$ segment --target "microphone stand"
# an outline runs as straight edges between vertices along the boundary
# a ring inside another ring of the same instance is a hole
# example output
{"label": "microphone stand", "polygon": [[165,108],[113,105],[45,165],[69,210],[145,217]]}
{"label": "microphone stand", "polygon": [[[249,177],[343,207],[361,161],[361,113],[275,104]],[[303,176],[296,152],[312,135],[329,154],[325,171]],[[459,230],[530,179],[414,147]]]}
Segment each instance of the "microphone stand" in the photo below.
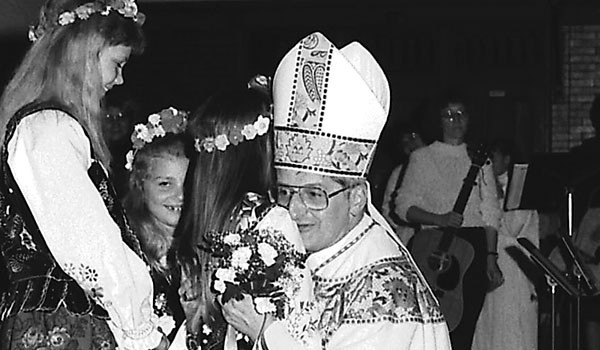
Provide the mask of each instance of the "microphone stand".
{"label": "microphone stand", "polygon": [[556,288],[557,284],[555,280],[550,276],[546,274],[546,279],[547,283],[550,287],[551,293],[551,326],[552,324],[551,331],[551,350],[555,350],[556,346],[556,306],[555,308],[556,302],[555,303],[556,295]]}
{"label": "microphone stand", "polygon": [[[575,336],[575,350],[580,350],[580,325],[581,303],[582,283],[581,285],[582,272],[577,263],[574,253],[569,247],[566,247],[574,262],[573,273],[576,279],[576,285],[577,289],[580,293],[575,296],[575,330],[572,329],[572,324],[570,325],[571,337]],[[565,240],[572,240],[573,236],[573,190],[570,186],[566,186],[566,190],[568,206],[568,238],[561,237],[566,246],[569,246]],[[573,339],[571,339],[571,347],[573,344]],[[573,317],[572,312],[572,306],[571,309],[571,317]]]}
{"label": "microphone stand", "polygon": [[556,342],[556,330],[557,326],[556,319],[556,286],[559,285],[570,296],[578,296],[580,292],[552,262],[545,257],[533,243],[526,238],[523,237],[517,238],[517,242],[528,251],[531,258],[544,272],[546,277],[546,280],[551,290],[551,332],[552,350],[555,350]]}
{"label": "microphone stand", "polygon": [[[575,345],[575,350],[580,350],[581,328],[581,295],[595,293],[595,281],[592,280],[592,274],[578,252],[572,241],[573,237],[573,189],[567,185],[566,190],[568,205],[568,229],[567,236],[563,235],[560,237],[572,262],[572,267],[573,275],[576,280],[576,287],[578,292],[575,296],[575,328],[574,333],[571,325],[571,338],[574,334],[574,339],[571,339],[571,346]],[[571,318],[573,312],[571,307]]]}

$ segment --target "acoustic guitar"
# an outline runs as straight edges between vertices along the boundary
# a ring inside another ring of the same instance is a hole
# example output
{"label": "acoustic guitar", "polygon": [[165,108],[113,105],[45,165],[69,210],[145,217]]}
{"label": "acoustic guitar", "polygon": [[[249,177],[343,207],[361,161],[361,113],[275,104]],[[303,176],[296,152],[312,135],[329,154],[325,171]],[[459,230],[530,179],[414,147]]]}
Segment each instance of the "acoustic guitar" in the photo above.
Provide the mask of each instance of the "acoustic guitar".
{"label": "acoustic guitar", "polygon": [[[474,256],[474,250],[471,244],[454,234],[461,228],[427,228],[421,230],[414,235],[411,244],[411,252],[416,263],[438,299],[441,311],[451,332],[460,322],[463,312],[463,296],[462,281],[465,273],[471,264]],[[479,171],[488,158],[487,153],[481,146],[472,151],[470,155],[472,163],[465,178],[453,208],[454,212],[462,215],[466,206]]]}

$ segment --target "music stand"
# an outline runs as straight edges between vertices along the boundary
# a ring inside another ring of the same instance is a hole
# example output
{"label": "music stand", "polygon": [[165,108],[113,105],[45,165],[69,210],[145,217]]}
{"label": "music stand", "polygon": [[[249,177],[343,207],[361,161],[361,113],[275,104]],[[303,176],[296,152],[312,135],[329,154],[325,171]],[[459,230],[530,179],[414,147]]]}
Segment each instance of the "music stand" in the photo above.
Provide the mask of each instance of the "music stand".
{"label": "music stand", "polygon": [[561,234],[561,240],[564,244],[565,248],[569,255],[574,266],[574,275],[578,278],[578,282],[583,281],[588,292],[587,294],[594,294],[598,292],[596,289],[596,284],[597,282],[593,274],[589,269],[589,267],[585,264],[581,255],[575,246],[574,246],[571,238]]}
{"label": "music stand", "polygon": [[565,277],[558,267],[542,254],[539,250],[529,239],[522,237],[517,238],[517,242],[527,250],[532,258],[544,271],[549,277],[553,278],[555,282],[565,290],[568,294],[572,296],[576,296],[580,295],[580,291]]}
{"label": "music stand", "polygon": [[556,328],[556,319],[555,300],[556,286],[558,285],[570,295],[579,298],[580,294],[579,290],[568,281],[568,280],[559,269],[538,250],[533,243],[526,238],[520,237],[522,238],[517,238],[517,242],[528,251],[533,261],[542,268],[547,278],[547,282],[551,289],[551,321],[552,325],[551,334],[551,349],[555,350]]}
{"label": "music stand", "polygon": [[[573,265],[573,273],[577,282],[577,288],[581,293],[576,298],[575,321],[576,319],[575,330],[575,339],[576,349],[580,350],[580,341],[581,327],[580,323],[581,319],[581,294],[588,295],[594,295],[598,292],[596,286],[596,280],[589,268],[583,261],[581,255],[575,247],[571,239],[572,235],[568,236],[561,232],[560,237]],[[569,265],[567,261],[565,261],[567,268]],[[582,280],[584,283],[584,289],[582,286]],[[585,288],[586,293],[583,292]],[[569,227],[572,227],[570,223]]]}
{"label": "music stand", "polygon": [[[590,274],[585,272],[585,265],[581,264],[581,260],[573,246],[569,237],[573,237],[573,216],[572,187],[580,178],[574,178],[571,171],[573,158],[567,153],[535,154],[529,163],[518,163],[513,166],[504,203],[504,210],[534,209],[540,211],[554,211],[566,208],[568,216],[568,237],[563,234],[559,235],[570,254],[579,273],[577,278],[584,277],[586,284],[591,283]],[[556,345],[554,336],[555,328],[555,288],[558,284],[571,296],[576,298],[577,315],[576,330],[576,339],[577,349],[579,349],[579,322],[581,287],[580,279],[575,287],[559,269],[539,252],[531,242],[518,239],[519,243],[525,247],[534,248],[529,252],[533,258],[549,277],[547,281],[551,288],[552,296],[552,347]],[[562,204],[566,200],[566,206]]]}
{"label": "music stand", "polygon": [[569,162],[569,158],[563,154],[556,153],[554,154],[542,154],[534,155],[529,163],[514,163],[511,173],[503,206],[504,210],[533,209],[543,212],[558,209],[563,199],[564,194],[563,190],[566,185],[568,176],[567,171]]}

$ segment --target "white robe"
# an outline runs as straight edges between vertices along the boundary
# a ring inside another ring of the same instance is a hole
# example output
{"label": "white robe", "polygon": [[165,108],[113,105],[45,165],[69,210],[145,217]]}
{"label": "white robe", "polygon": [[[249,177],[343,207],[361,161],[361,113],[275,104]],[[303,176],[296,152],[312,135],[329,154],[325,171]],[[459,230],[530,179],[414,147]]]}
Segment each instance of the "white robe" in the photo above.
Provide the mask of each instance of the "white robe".
{"label": "white robe", "polygon": [[[529,239],[534,245],[539,246],[539,221],[537,211],[533,210],[516,210],[503,213],[498,234],[498,265],[504,276],[504,283],[498,288],[486,295],[486,299],[476,327],[472,350],[538,350],[537,331],[538,321],[537,300],[534,285],[523,270],[523,266],[535,269],[526,252],[517,242],[517,238],[522,237]],[[501,176],[500,183],[506,193],[507,178]]]}
{"label": "white robe", "polygon": [[163,336],[158,329],[158,318],[152,311],[153,285],[146,263],[123,242],[120,229],[110,215],[100,194],[90,179],[87,172],[92,163],[90,143],[82,128],[75,119],[58,110],[43,110],[22,119],[8,145],[8,163],[18,185],[52,254],[63,270],[77,281],[83,289],[89,292],[99,291],[97,300],[106,310],[110,317],[109,326],[120,349],[146,350],[157,346]]}
{"label": "white robe", "polygon": [[[313,274],[316,304],[320,312],[315,329],[319,330],[324,345],[315,348],[356,350],[403,349],[445,350],[451,348],[447,326],[439,310],[437,302],[406,249],[389,230],[377,223],[366,214],[361,222],[341,240],[332,246],[311,255],[307,262]],[[265,338],[268,349],[308,349],[298,345],[285,332],[284,327],[272,326],[265,331]]]}

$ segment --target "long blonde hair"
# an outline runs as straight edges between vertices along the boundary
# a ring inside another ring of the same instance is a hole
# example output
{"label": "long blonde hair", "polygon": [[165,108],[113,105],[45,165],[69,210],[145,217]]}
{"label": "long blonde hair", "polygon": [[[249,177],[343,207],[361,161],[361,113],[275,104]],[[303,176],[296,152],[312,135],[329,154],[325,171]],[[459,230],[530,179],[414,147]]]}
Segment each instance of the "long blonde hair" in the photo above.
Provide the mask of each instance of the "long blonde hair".
{"label": "long blonde hair", "polygon": [[134,54],[143,51],[144,40],[140,25],[112,10],[108,15],[94,14],[88,19],[61,26],[57,24],[59,14],[67,10],[72,10],[85,1],[79,0],[49,0],[40,12],[40,25],[45,28],[44,34],[32,44],[0,98],[0,148],[3,147],[7,123],[19,109],[30,103],[52,101],[65,107],[87,132],[96,156],[108,167],[110,163],[110,154],[102,133],[101,120],[102,110],[101,101],[104,95],[99,64],[99,53],[106,47],[121,45],[131,47]]}

